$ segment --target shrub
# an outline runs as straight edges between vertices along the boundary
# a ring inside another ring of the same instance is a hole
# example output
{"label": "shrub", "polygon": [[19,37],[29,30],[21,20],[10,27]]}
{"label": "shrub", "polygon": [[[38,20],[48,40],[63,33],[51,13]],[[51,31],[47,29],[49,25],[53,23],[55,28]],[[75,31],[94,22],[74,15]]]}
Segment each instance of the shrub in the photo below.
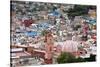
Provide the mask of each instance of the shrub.
{"label": "shrub", "polygon": [[72,53],[62,52],[60,56],[58,56],[57,61],[59,64],[64,63],[71,63],[82,62],[86,62],[85,59],[78,57],[80,58],[76,58],[74,55],[70,54]]}
{"label": "shrub", "polygon": [[60,56],[57,58],[57,62],[60,64],[61,63],[71,63],[75,62],[75,55],[74,57],[71,53],[63,52],[62,52]]}

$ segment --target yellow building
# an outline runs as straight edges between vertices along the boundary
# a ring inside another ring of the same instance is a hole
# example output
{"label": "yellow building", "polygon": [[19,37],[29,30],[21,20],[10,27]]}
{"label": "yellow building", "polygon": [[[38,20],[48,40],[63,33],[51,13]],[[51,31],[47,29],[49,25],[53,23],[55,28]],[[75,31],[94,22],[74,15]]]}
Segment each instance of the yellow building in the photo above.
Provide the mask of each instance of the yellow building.
{"label": "yellow building", "polygon": [[92,10],[90,9],[88,13],[90,17],[96,18],[96,10]]}

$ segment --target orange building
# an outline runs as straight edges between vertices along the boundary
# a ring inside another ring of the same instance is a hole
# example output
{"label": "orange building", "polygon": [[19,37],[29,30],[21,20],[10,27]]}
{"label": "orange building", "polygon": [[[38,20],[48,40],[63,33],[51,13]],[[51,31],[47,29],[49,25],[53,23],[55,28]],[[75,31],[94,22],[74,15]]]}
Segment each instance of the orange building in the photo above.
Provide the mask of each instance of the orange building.
{"label": "orange building", "polygon": [[45,52],[46,50],[45,59],[45,63],[48,64],[52,64],[52,60],[53,52],[53,48],[54,42],[53,41],[53,37],[51,33],[48,33],[45,37],[45,44],[46,42],[45,47]]}

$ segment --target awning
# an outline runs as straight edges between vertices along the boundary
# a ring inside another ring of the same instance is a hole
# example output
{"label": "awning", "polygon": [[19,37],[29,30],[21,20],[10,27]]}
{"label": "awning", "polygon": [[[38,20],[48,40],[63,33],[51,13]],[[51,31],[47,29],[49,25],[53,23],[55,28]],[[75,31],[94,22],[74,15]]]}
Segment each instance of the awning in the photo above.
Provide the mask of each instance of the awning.
{"label": "awning", "polygon": [[52,16],[59,17],[60,15],[60,13],[56,11],[53,12],[47,15]]}
{"label": "awning", "polygon": [[85,19],[85,21],[91,24],[96,24],[96,18],[84,17],[81,18]]}
{"label": "awning", "polygon": [[38,35],[39,34],[35,31],[29,31],[31,32],[26,32],[25,35],[28,36],[32,36],[33,37]]}

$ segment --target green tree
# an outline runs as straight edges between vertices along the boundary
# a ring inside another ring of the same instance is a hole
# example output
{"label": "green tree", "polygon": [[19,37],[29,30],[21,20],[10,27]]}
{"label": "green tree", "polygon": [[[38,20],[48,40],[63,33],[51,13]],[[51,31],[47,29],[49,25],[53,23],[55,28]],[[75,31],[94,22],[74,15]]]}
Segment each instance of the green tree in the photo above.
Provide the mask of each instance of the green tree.
{"label": "green tree", "polygon": [[44,36],[49,32],[47,30],[43,30],[41,33],[42,36]]}
{"label": "green tree", "polygon": [[78,57],[79,58],[76,58],[75,62],[86,62],[86,60],[82,58]]}
{"label": "green tree", "polygon": [[92,6],[88,5],[89,6],[85,5],[75,5],[74,8],[70,8],[67,12],[68,12],[68,17],[71,18],[76,16],[87,15],[89,9],[96,9],[96,6]]}
{"label": "green tree", "polygon": [[77,58],[73,55],[70,53],[66,52],[62,52],[60,56],[58,56],[57,61],[59,64],[64,63],[71,63],[82,62],[86,62],[85,59],[79,57]]}
{"label": "green tree", "polygon": [[75,62],[75,55],[74,57],[71,53],[63,52],[61,54],[57,59],[57,61],[59,64],[64,63],[71,63]]}

